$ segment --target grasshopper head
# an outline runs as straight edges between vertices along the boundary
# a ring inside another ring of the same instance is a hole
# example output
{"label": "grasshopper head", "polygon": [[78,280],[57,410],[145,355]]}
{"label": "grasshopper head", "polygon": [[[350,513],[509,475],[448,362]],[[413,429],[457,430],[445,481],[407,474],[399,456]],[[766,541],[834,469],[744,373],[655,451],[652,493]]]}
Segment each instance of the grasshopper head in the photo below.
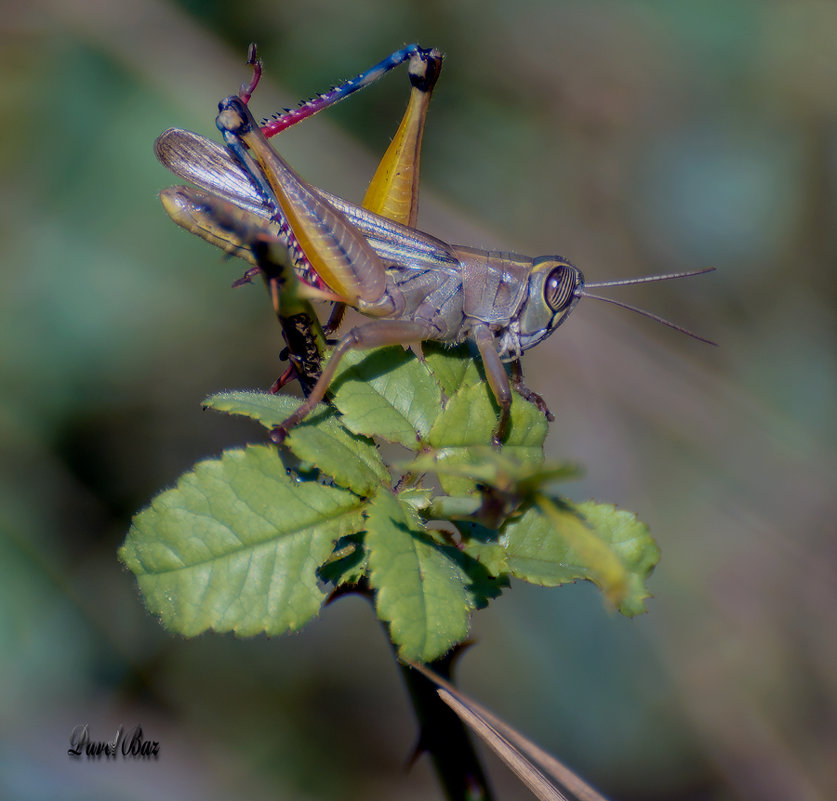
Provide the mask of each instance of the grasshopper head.
{"label": "grasshopper head", "polygon": [[580,298],[580,291],[584,284],[584,279],[580,270],[563,258],[556,256],[543,256],[535,259],[529,276],[528,291],[517,320],[519,327],[519,346],[521,351],[530,348],[546,337],[565,320]]}

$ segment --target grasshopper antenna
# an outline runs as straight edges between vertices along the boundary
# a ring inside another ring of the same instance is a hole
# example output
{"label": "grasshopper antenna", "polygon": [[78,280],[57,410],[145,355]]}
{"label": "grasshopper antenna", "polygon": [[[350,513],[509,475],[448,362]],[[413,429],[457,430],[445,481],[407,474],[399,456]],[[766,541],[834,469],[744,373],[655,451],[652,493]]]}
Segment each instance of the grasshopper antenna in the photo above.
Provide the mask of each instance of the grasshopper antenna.
{"label": "grasshopper antenna", "polygon": [[671,274],[644,276],[634,278],[597,282],[586,283],[583,288],[577,289],[575,295],[609,303],[644,316],[697,340],[716,347],[717,343],[699,335],[667,319],[641,308],[610,298],[587,292],[585,288],[594,287],[592,288],[630,285],[644,283],[677,279],[701,275],[714,271],[714,266],[700,270]]}
{"label": "grasshopper antenna", "polygon": [[715,266],[686,272],[658,275],[642,276],[633,278],[595,282],[586,282],[584,286],[595,288],[636,284],[661,281],[672,280],[702,275],[716,270]]}

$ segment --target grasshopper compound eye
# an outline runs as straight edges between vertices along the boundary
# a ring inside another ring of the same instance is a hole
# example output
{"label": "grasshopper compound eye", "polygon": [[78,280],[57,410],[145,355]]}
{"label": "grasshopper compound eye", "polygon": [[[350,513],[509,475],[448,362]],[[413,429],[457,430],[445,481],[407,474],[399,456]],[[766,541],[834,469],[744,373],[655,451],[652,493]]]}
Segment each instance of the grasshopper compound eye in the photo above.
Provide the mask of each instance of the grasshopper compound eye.
{"label": "grasshopper compound eye", "polygon": [[555,256],[545,256],[534,259],[530,270],[527,296],[522,303],[517,319],[517,330],[519,337],[518,350],[526,350],[541,341],[563,322],[578,302],[584,281],[581,271],[561,257]]}
{"label": "grasshopper compound eye", "polygon": [[553,269],[549,274],[544,285],[544,299],[549,308],[554,312],[562,311],[576,299],[576,293],[580,283],[580,272],[570,264],[562,264]]}

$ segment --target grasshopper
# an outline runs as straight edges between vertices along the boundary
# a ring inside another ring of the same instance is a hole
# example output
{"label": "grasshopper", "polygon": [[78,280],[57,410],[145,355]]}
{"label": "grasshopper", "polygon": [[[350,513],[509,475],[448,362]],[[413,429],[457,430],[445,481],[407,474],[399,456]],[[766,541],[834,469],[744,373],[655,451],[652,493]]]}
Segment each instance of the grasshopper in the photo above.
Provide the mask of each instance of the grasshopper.
{"label": "grasshopper", "polygon": [[[441,53],[410,45],[354,78],[259,127],[247,106],[262,73],[252,45],[248,60],[254,71],[251,81],[220,103],[216,123],[227,147],[182,129],[167,129],[155,143],[157,157],[174,173],[207,191],[177,186],[161,193],[162,203],[174,221],[225,250],[253,262],[263,273],[265,261],[254,255],[253,242],[257,240],[279,253],[270,263],[280,263],[304,286],[294,295],[298,310],[319,330],[309,297],[350,305],[373,320],[350,329],[340,340],[299,408],[274,431],[274,439],[281,442],[289,429],[305,418],[324,397],[340,360],[350,350],[434,340],[452,344],[470,340],[476,345],[499,410],[495,441],[499,442],[507,430],[513,387],[548,413],[540,398],[523,386],[520,355],[547,337],[565,320],[582,296],[603,300],[637,312],[702,341],[710,342],[663,318],[621,302],[589,293],[587,288],[686,278],[715,269],[586,284],[581,270],[559,255],[533,257],[449,244],[416,228],[420,147],[429,100],[441,67]],[[360,206],[306,183],[270,145],[267,138],[359,90],[402,62],[409,62],[411,93],[407,110]],[[512,362],[512,382],[504,367]]]}

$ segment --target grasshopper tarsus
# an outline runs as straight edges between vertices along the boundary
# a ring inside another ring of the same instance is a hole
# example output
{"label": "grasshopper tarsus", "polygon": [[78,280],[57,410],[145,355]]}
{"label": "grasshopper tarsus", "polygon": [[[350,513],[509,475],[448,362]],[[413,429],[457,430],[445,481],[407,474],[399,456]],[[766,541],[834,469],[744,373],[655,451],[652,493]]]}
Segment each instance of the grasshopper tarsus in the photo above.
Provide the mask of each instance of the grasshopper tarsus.
{"label": "grasshopper tarsus", "polygon": [[549,422],[554,422],[555,417],[551,412],[541,395],[522,384],[519,385],[515,384],[514,389],[523,399],[535,405]]}
{"label": "grasshopper tarsus", "polygon": [[253,68],[253,74],[250,80],[241,84],[239,91],[239,96],[243,102],[248,103],[261,78],[262,70],[262,65],[257,53],[257,47],[256,43],[250,43],[248,49],[247,62],[245,62]]}
{"label": "grasshopper tarsus", "polygon": [[323,331],[326,336],[329,336],[338,330],[342,322],[345,312],[346,304],[342,303],[335,303],[333,307],[327,322],[323,327]]}
{"label": "grasshopper tarsus", "polygon": [[257,267],[252,267],[245,271],[245,273],[231,284],[231,288],[238,288],[245,285],[253,283],[253,278],[261,274],[262,272],[261,268]]}
{"label": "grasshopper tarsus", "polygon": [[549,409],[543,398],[537,393],[529,388],[524,382],[521,361],[517,359],[511,362],[511,384],[515,391],[525,400],[535,405],[544,415],[549,422],[554,422],[555,418]]}
{"label": "grasshopper tarsus", "polygon": [[510,420],[510,400],[508,404],[501,404],[496,426],[492,434],[492,445],[498,449],[502,447],[502,443],[508,432]]}
{"label": "grasshopper tarsus", "polygon": [[[297,378],[296,371],[293,365],[291,363],[282,374],[274,381],[269,390],[269,394],[276,394],[285,386],[292,381]],[[287,348],[283,352],[287,353]]]}
{"label": "grasshopper tarsus", "polygon": [[287,428],[282,424],[273,428],[269,433],[269,438],[274,444],[279,445],[283,443],[289,432]]}

